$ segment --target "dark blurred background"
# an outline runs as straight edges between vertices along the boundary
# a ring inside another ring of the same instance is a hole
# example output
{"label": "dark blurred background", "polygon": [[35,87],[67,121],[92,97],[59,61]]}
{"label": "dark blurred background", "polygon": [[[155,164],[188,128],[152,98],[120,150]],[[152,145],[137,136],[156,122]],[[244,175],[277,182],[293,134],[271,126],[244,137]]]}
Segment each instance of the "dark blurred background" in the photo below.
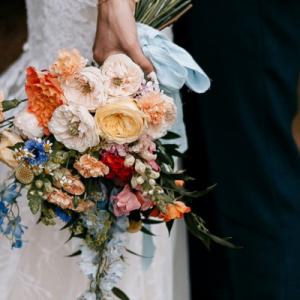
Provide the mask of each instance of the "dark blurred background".
{"label": "dark blurred background", "polygon": [[23,44],[25,43],[27,35],[26,12],[24,0],[2,0],[0,3],[0,73],[4,71],[8,66],[18,58],[21,53]]}

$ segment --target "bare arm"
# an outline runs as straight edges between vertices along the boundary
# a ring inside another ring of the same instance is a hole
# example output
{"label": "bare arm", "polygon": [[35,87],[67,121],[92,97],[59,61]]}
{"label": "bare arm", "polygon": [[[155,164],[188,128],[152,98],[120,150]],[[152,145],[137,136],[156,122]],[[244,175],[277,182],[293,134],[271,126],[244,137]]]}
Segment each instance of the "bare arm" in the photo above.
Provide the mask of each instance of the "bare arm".
{"label": "bare arm", "polygon": [[94,46],[94,59],[100,64],[110,55],[118,53],[125,53],[134,61],[141,66],[145,73],[149,73],[153,71],[153,67],[149,60],[145,57],[139,44],[134,16],[135,0],[107,0],[99,4],[98,9],[98,14],[97,29]]}

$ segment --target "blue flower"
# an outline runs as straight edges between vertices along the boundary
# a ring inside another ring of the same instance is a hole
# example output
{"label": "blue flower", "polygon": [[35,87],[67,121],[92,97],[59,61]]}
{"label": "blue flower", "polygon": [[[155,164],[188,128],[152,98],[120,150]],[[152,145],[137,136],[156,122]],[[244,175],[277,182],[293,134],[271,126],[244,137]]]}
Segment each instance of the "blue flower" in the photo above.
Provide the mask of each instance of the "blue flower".
{"label": "blue flower", "polygon": [[12,204],[15,200],[20,194],[17,190],[17,185],[18,184],[14,183],[4,189],[1,194],[1,198],[0,199],[4,202],[8,204]]}
{"label": "blue flower", "polygon": [[45,150],[45,144],[43,141],[39,140],[29,140],[27,141],[26,141],[24,146],[24,150],[26,150],[32,154],[32,157],[27,157],[26,159],[29,163],[31,165],[35,166],[45,164],[49,159],[49,157]]}
{"label": "blue flower", "polygon": [[8,212],[8,208],[2,203],[4,202],[0,202],[0,218],[2,214],[3,215],[6,215]]}
{"label": "blue flower", "polygon": [[71,220],[71,216],[70,216],[64,212],[61,208],[57,207],[55,209],[55,213],[57,217],[61,219],[63,222],[67,223]]}

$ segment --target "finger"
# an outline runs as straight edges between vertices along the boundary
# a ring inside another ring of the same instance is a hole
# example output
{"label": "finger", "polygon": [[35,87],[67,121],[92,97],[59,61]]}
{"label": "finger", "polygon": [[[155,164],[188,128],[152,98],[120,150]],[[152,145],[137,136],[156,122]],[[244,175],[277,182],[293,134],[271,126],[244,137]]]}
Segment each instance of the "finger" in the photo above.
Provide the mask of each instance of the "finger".
{"label": "finger", "polygon": [[148,58],[146,57],[145,56],[140,47],[136,47],[128,50],[127,53],[135,63],[139,65],[143,70],[146,73],[144,74],[148,74],[154,71],[155,70],[154,67]]}

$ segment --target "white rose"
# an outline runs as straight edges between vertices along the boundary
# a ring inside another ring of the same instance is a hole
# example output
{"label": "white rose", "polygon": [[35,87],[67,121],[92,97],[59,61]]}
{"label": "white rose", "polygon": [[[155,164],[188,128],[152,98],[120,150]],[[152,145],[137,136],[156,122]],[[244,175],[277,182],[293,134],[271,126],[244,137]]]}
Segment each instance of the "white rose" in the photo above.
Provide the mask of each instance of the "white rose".
{"label": "white rose", "polygon": [[21,135],[29,139],[40,138],[42,137],[44,133],[43,128],[39,126],[38,121],[36,117],[33,113],[31,113],[26,110],[19,112],[15,117],[14,121],[14,125]]}
{"label": "white rose", "polygon": [[102,66],[101,69],[104,79],[104,85],[108,94],[111,96],[128,96],[132,95],[138,91],[141,85],[144,78],[144,74],[141,68],[130,59],[127,55],[123,54],[116,54],[108,57]]}
{"label": "white rose", "polygon": [[81,72],[77,74],[71,79],[66,81],[63,85],[63,89],[67,104],[74,105],[78,105],[86,107],[88,110],[93,111],[105,104],[107,100],[107,95],[104,88],[103,83],[103,77],[100,70],[95,67],[85,67]]}
{"label": "white rose", "polygon": [[67,148],[82,152],[86,150],[90,147],[96,146],[99,142],[99,138],[97,134],[94,120],[92,116],[89,112],[85,107],[76,106],[72,106],[62,105],[55,110],[52,117],[51,121],[49,123],[49,130],[55,137],[58,141],[64,144]]}

